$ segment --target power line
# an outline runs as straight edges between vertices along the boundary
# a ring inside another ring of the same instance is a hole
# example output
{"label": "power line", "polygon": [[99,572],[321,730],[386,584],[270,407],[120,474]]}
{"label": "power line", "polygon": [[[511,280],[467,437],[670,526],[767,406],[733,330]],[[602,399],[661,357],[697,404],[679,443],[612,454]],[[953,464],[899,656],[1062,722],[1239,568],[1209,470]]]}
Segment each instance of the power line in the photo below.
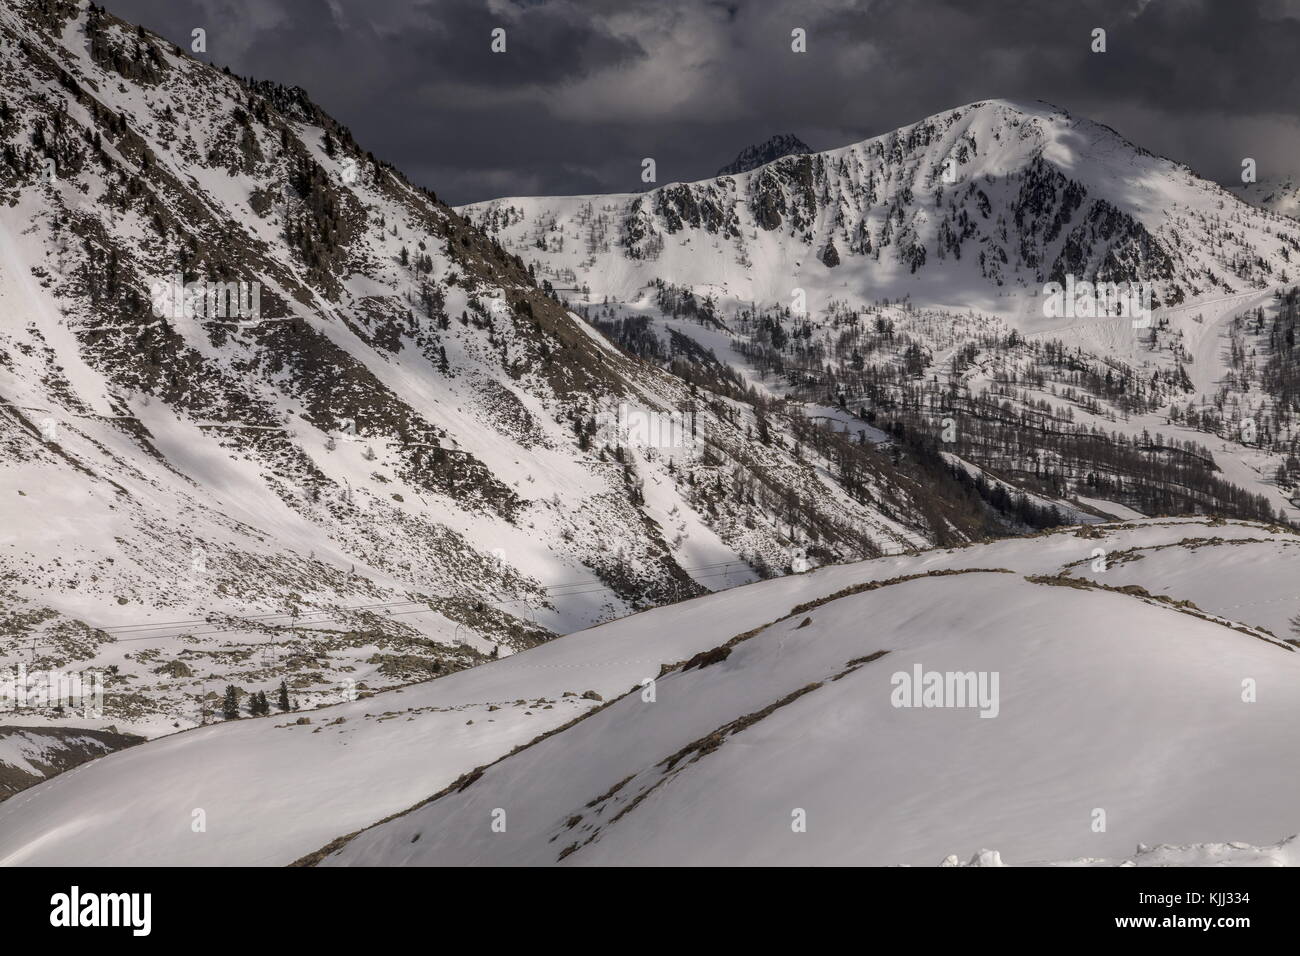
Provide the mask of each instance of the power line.
{"label": "power line", "polygon": [[[114,635],[133,633],[167,627],[176,627],[209,625],[216,627],[216,623],[207,618],[167,622],[155,622],[112,626],[99,629]],[[398,600],[371,604],[324,608],[303,613],[303,618],[324,614],[336,614],[346,611],[357,611],[389,608],[428,603],[422,600]],[[596,586],[594,581],[584,580],[544,586],[539,590],[550,592],[571,588],[587,588],[591,590],[571,591],[566,590],[557,595],[561,597],[603,590],[612,590],[606,586]],[[269,624],[271,619],[293,617],[292,612],[272,612],[264,614],[238,616],[236,620],[253,624]],[[743,561],[730,561],[682,568],[683,572],[705,571],[723,567],[738,566],[749,567],[748,563]],[[698,575],[705,578],[713,575]],[[494,604],[507,602],[485,602]]]}
{"label": "power line", "polygon": [[[383,609],[386,616],[402,616],[437,611],[430,603],[442,595],[428,600],[405,600],[321,609],[306,612],[296,619],[291,612],[276,612],[238,617],[235,621],[252,625],[271,626],[274,618],[286,618],[314,625],[344,622],[346,612]],[[196,619],[188,621],[146,623],[137,625],[122,625],[100,629],[114,638],[113,643],[176,639],[183,637],[203,637],[235,632],[241,629],[235,624],[222,626],[207,619]],[[613,587],[597,584],[591,580],[544,586],[540,589],[547,592],[564,588],[583,588],[579,590],[567,590],[551,596],[565,597],[576,596],[617,590]],[[731,575],[740,571],[712,569],[736,567],[750,568],[746,561],[730,561],[680,568],[684,571],[709,571],[710,573],[694,575],[696,579]],[[190,625],[207,625],[209,629],[173,634],[138,634],[143,631],[167,627],[185,627]],[[492,606],[518,603],[520,598],[507,601],[487,601],[477,602]],[[407,610],[391,610],[399,607],[423,604],[428,606]],[[32,649],[57,646],[53,643],[31,644]],[[306,617],[318,617],[307,622]]]}
{"label": "power line", "polygon": [[[331,609],[327,608],[314,612],[305,612],[309,614],[349,610],[360,610],[426,602],[419,600],[400,600],[361,605],[345,606]],[[747,561],[738,561],[719,562],[696,566],[682,567],[683,572],[701,571],[730,566],[749,566]],[[589,580],[584,580],[541,586],[540,590],[548,591],[564,588],[591,585],[595,583]],[[206,618],[190,620],[139,625],[141,627],[167,626],[210,623]],[[257,619],[290,616],[290,612],[273,612],[259,615],[244,615],[240,619],[253,621]],[[120,625],[100,629],[108,632],[133,629],[138,625]]]}
{"label": "power line", "polygon": [[[163,627],[214,624],[209,618],[168,622],[158,622],[135,625],[119,625],[99,629],[111,633],[128,633],[139,630]],[[325,608],[314,611],[305,612],[306,614],[331,613],[346,610],[362,610],[403,605],[422,602],[406,600],[402,601],[393,601],[364,605],[346,606],[335,608]],[[268,618],[291,617],[293,612],[273,612],[265,614],[237,616],[238,620],[254,623],[259,623]]]}

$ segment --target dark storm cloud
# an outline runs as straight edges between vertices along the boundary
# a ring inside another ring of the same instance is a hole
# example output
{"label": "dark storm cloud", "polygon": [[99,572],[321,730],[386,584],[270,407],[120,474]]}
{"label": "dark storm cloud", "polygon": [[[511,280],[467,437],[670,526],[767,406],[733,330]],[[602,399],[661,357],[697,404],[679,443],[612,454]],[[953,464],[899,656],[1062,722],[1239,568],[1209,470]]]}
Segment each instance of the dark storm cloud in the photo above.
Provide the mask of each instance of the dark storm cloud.
{"label": "dark storm cloud", "polygon": [[[1140,145],[1189,163],[1205,175],[1229,181],[1246,155],[1258,159],[1262,176],[1300,170],[1300,73],[1293,64],[1300,45],[1300,0],[907,0],[784,2],[780,0],[612,0],[608,2],[449,0],[106,0],[112,11],[187,46],[192,28],[206,29],[209,59],[238,73],[302,86],[370,149],[453,203],[514,194],[638,190],[641,158],[655,157],[661,182],[706,177],[745,146],[779,132],[794,132],[816,149],[840,146],[973,100],[988,98],[1044,99],[1109,124]],[[808,53],[791,53],[790,31],[807,30]],[[491,30],[507,30],[507,53],[490,52]],[[1090,52],[1092,29],[1107,30],[1107,53]]]}

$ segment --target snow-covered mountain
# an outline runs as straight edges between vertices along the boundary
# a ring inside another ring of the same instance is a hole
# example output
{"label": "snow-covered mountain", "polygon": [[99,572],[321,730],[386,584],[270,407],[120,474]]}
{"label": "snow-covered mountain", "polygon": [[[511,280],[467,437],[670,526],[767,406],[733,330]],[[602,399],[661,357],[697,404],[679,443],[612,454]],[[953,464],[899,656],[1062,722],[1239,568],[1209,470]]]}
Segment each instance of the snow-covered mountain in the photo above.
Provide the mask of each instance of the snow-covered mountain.
{"label": "snow-covered mountain", "polygon": [[1278,214],[1300,219],[1300,181],[1295,177],[1285,177],[1273,180],[1264,180],[1235,187],[1232,191],[1248,203]]}
{"label": "snow-covered mountain", "polygon": [[[1244,522],[1182,519],[1102,525],[817,569],[645,611],[453,675],[317,710],[234,721],[172,734],[90,762],[0,803],[0,864],[106,864],[464,863],[837,862],[935,865],[991,846],[1012,864],[1060,860],[1126,860],[1137,845],[1249,843],[1267,849],[1300,831],[1300,781],[1289,758],[1300,707],[1300,658],[1290,626],[1300,538],[1290,530]],[[982,707],[894,707],[895,673],[910,674],[921,671],[998,674],[997,696]],[[1183,863],[1219,852],[1212,847],[1183,852]],[[805,810],[806,832],[793,831],[794,810]]]}
{"label": "snow-covered mountain", "polygon": [[[1127,540],[1057,535],[1045,541],[964,550],[958,560],[897,562],[897,575],[869,574],[857,585],[783,610],[767,625],[742,632],[658,674],[651,699],[639,685],[573,724],[450,786],[425,803],[331,848],[325,864],[588,865],[935,865],[954,852],[963,859],[981,847],[995,847],[1011,862],[1126,856],[1137,843],[1276,842],[1300,830],[1300,780],[1290,759],[1300,707],[1300,653],[1261,627],[1272,591],[1225,592],[1208,579],[1221,574],[1241,584],[1245,568],[1272,561],[1294,574],[1298,539],[1280,540],[1259,528],[1254,540],[1211,545],[1193,525],[1184,541]],[[1074,555],[1054,571],[1027,575],[1011,555],[1060,555],[1073,541]]]}
{"label": "snow-covered mountain", "polygon": [[[1300,535],[1300,222],[1255,207],[1100,126],[1043,105],[979,102],[849,147],[815,154],[789,136],[743,152],[724,175],[633,195],[494,200],[455,211],[370,153],[300,89],[230,75],[85,1],[10,0],[0,12],[0,703],[0,733],[0,864],[675,864],[1156,865],[1296,862],[1300,787],[1291,756],[1300,710]],[[1048,284],[1078,280],[1149,285],[1154,315],[1046,315]],[[43,679],[69,670],[102,677],[102,706],[80,713],[38,695]]]}
{"label": "snow-covered mountain", "polygon": [[812,150],[801,140],[792,134],[777,134],[762,143],[749,146],[742,150],[732,162],[719,169],[716,175],[720,177],[744,173],[786,156],[810,154]]}
{"label": "snow-covered mountain", "polygon": [[714,356],[684,340],[660,360],[644,361],[620,351],[536,285],[525,262],[362,147],[302,91],[238,77],[198,62],[160,37],[82,2],[19,0],[0,9],[0,505],[0,665],[105,670],[107,723],[150,733],[207,719],[226,685],[272,693],[283,679],[301,704],[449,672],[624,613],[798,567],[1022,527],[1012,518],[990,523],[978,502],[869,444],[810,442],[805,418],[760,403]]}
{"label": "snow-covered mountain", "polygon": [[[997,483],[1057,499],[1101,501],[1110,514],[1216,513],[1300,521],[1300,392],[1291,383],[1297,362],[1295,295],[1300,223],[1249,204],[1182,165],[1137,147],[1109,128],[1046,105],[994,100],[974,103],[847,147],[775,160],[752,171],[626,195],[508,198],[470,205],[461,210],[567,297],[577,310],[630,349],[685,337],[709,348],[761,391],[811,404],[849,432],[871,425],[903,440],[936,443]],[[1140,296],[1132,308],[1096,292],[1109,284]]]}
{"label": "snow-covered mountain", "polygon": [[1238,292],[1287,282],[1296,270],[1290,257],[1300,253],[1300,225],[1263,214],[1182,165],[1143,150],[1106,127],[1050,106],[995,100],[970,104],[853,145],[813,154],[782,157],[750,171],[692,183],[671,183],[641,194],[499,199],[463,207],[466,216],[534,265],[538,276],[571,286],[575,276],[597,296],[630,300],[659,278],[724,301],[790,304],[794,289],[804,290],[808,312],[823,312],[833,300],[856,306],[906,298],[916,305],[991,312],[1016,320],[1023,331],[1042,326],[1042,286],[1065,278],[1153,284],[1156,305],[1175,305],[1201,294]]}

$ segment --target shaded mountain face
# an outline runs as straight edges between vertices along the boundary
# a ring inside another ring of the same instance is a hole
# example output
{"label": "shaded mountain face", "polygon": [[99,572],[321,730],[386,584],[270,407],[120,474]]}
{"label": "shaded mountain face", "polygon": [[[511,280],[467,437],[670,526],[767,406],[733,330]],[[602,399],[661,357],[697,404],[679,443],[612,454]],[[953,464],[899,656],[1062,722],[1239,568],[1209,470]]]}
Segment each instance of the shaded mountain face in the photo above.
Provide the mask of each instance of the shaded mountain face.
{"label": "shaded mountain face", "polygon": [[88,730],[80,728],[0,726],[0,802],[46,778],[60,774],[91,759],[142,742],[143,738],[107,730]]}
{"label": "shaded mountain face", "polygon": [[106,721],[151,733],[211,717],[231,684],[241,710],[258,689],[275,697],[281,681],[299,706],[459,669],[615,615],[829,560],[953,541],[1023,524],[990,514],[936,459],[904,460],[854,436],[829,436],[753,392],[705,349],[684,338],[667,353],[642,360],[618,349],[562,305],[549,280],[539,289],[527,262],[367,151],[299,89],[240,78],[199,63],[166,41],[90,5],[22,0],[0,10],[0,498],[0,653],[31,671],[93,667],[105,672]]}
{"label": "shaded mountain face", "polygon": [[1293,176],[1267,179],[1234,187],[1231,191],[1246,202],[1268,211],[1293,218],[1300,218],[1300,180]]}
{"label": "shaded mountain face", "polygon": [[761,144],[745,147],[731,163],[719,169],[716,175],[720,177],[744,173],[786,156],[808,154],[813,151],[797,137],[792,134],[776,134]]}

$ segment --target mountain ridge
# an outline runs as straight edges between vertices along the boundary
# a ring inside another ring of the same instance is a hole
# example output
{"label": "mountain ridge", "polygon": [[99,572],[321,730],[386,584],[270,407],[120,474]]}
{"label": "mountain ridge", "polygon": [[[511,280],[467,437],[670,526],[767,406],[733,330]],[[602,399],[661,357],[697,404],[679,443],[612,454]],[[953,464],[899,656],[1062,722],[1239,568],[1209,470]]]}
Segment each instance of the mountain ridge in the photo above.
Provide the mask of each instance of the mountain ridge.
{"label": "mountain ridge", "polygon": [[[1300,436],[1295,427],[1295,264],[1300,242],[1296,221],[1255,208],[1185,166],[1133,144],[1111,128],[1047,104],[984,99],[852,144],[806,156],[784,157],[739,175],[659,186],[646,193],[502,199],[460,207],[465,215],[526,261],[538,277],[569,289],[572,306],[631,349],[685,337],[713,350],[758,390],[814,405],[848,433],[867,427],[931,443],[1023,491],[1055,499],[1100,499],[1145,515],[1213,511],[1245,517],[1299,519]],[[1166,470],[1193,459],[1204,468],[1190,483]],[[1119,466],[1098,443],[1132,451]],[[1164,456],[1171,439],[1188,453]]]}
{"label": "mountain ridge", "polygon": [[[1256,287],[1257,273],[1202,249],[1186,250],[1186,231],[1202,221],[1213,228],[1217,205],[1230,195],[1213,183],[1195,179],[1188,168],[1130,143],[1112,129],[1048,105],[985,99],[852,144],[803,156],[778,158],[743,174],[654,187],[646,193],[490,200],[459,208],[541,269],[554,267],[546,249],[520,240],[518,203],[525,216],[572,224],[596,214],[602,223],[593,261],[609,274],[600,291],[626,298],[654,267],[677,282],[744,299],[787,301],[790,286],[821,287],[857,302],[879,301],[898,291],[919,304],[968,305],[1010,316],[1017,310],[997,301],[1004,285],[1036,298],[1041,285],[1071,272],[1079,278],[1152,281],[1157,287],[1156,305],[1176,305],[1195,293]],[[1300,250],[1300,231],[1289,229],[1269,238],[1269,224],[1243,204],[1236,208],[1260,248],[1275,250],[1270,270],[1285,271],[1280,252]],[[834,265],[857,263],[874,295],[868,297],[812,266],[832,249]],[[773,281],[746,280],[744,263],[762,256],[779,278]],[[737,259],[676,248],[695,237],[724,254],[724,243],[735,246]],[[933,291],[907,280],[938,265],[949,278]],[[994,209],[1016,222],[1016,236],[987,222]],[[962,251],[980,261],[975,275],[962,265]],[[792,251],[754,240],[771,235],[786,242]],[[1093,165],[1080,164],[1075,150],[1087,148]],[[921,198],[934,191],[940,202]],[[943,182],[945,168],[955,181]]]}
{"label": "mountain ridge", "polygon": [[[0,304],[16,319],[0,329],[0,493],[16,504],[0,550],[1,633],[9,661],[25,655],[31,670],[74,666],[110,669],[110,721],[146,734],[213,719],[227,683],[244,696],[286,680],[304,703],[446,673],[624,613],[811,564],[1023,526],[957,494],[937,494],[918,469],[873,448],[808,442],[806,422],[752,394],[704,349],[647,362],[612,345],[531,276],[525,263],[360,145],[301,90],[222,72],[92,4],[23,0],[0,11]],[[618,430],[622,407],[641,423],[690,419],[693,433],[664,447]],[[234,286],[245,312],[226,309],[225,286]],[[158,290],[190,286],[178,303]]]}

